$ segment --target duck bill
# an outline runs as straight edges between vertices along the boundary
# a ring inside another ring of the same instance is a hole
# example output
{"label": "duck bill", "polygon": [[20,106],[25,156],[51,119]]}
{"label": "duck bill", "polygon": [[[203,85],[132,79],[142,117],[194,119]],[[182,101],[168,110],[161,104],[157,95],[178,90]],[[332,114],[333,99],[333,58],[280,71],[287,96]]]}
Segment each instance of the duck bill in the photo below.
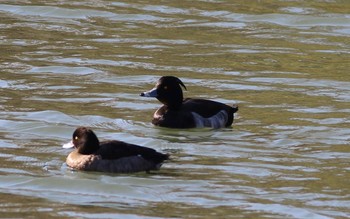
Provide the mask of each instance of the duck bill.
{"label": "duck bill", "polygon": [[65,144],[64,143],[62,147],[66,149],[71,148],[75,147],[74,146],[73,141],[71,141],[69,142]]}
{"label": "duck bill", "polygon": [[155,89],[154,87],[153,89],[147,92],[143,92],[139,95],[141,96],[146,97],[157,97],[158,96],[157,91],[156,87]]}

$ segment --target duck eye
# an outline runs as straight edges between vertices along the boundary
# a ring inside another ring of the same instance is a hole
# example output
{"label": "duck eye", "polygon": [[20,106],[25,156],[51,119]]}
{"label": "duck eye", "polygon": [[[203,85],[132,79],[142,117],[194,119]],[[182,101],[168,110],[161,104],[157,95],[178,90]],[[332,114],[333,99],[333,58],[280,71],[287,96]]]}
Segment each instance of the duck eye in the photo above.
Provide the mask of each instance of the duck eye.
{"label": "duck eye", "polygon": [[78,140],[79,139],[77,135],[76,137],[75,135],[74,140]]}
{"label": "duck eye", "polygon": [[164,86],[163,89],[166,90],[169,88],[166,86]]}

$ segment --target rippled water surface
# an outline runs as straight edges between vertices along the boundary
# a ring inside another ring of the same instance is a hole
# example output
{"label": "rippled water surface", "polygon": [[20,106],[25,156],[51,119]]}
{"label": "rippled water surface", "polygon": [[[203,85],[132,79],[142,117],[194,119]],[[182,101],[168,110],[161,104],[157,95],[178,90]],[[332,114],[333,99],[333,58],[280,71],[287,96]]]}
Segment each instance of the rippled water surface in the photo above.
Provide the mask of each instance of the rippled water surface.
{"label": "rippled water surface", "polygon": [[[152,218],[350,218],[350,103],[350,0],[292,1],[124,1],[66,1],[2,0],[0,6],[0,110],[0,177],[1,217]],[[130,174],[107,174],[72,171],[63,163],[70,150],[61,148],[62,144],[70,140],[73,130],[80,125],[92,127],[101,139],[116,139],[150,147],[171,154],[172,158],[159,172]],[[153,113],[160,104],[157,100],[142,98],[138,94],[152,88],[161,75],[173,75],[181,78],[188,88],[184,96],[213,99],[229,104],[238,104],[240,108],[233,126],[225,129],[174,130],[154,127],[150,122]]]}

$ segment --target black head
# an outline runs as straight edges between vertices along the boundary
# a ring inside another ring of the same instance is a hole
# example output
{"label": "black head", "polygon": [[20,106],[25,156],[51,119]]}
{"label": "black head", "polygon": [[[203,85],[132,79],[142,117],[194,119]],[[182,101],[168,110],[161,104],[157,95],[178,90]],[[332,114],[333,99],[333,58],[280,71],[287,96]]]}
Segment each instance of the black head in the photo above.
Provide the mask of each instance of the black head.
{"label": "black head", "polygon": [[161,102],[165,105],[172,109],[176,109],[180,107],[183,101],[183,93],[181,87],[182,86],[186,91],[186,87],[180,79],[176,77],[172,76],[162,76],[158,81],[155,87],[155,88],[148,92],[145,92],[141,93],[141,96],[150,97],[155,97]]}
{"label": "black head", "polygon": [[77,148],[77,149],[80,154],[84,154],[87,155],[92,154],[98,150],[99,148],[99,141],[97,137],[93,131],[92,130],[85,127],[79,127],[74,131],[73,135],[73,139],[72,140],[75,148]]}

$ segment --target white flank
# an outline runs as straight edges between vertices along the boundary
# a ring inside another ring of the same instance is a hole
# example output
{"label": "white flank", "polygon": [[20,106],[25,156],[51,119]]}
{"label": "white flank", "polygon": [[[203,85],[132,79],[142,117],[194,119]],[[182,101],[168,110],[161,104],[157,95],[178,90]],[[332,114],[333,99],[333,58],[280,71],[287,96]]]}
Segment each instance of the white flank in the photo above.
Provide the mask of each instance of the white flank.
{"label": "white flank", "polygon": [[226,111],[225,110],[221,110],[221,111],[214,115],[214,116],[207,118],[205,118],[194,112],[192,112],[193,117],[197,128],[209,127],[216,128],[220,128],[225,127],[225,125],[228,119],[228,115]]}

